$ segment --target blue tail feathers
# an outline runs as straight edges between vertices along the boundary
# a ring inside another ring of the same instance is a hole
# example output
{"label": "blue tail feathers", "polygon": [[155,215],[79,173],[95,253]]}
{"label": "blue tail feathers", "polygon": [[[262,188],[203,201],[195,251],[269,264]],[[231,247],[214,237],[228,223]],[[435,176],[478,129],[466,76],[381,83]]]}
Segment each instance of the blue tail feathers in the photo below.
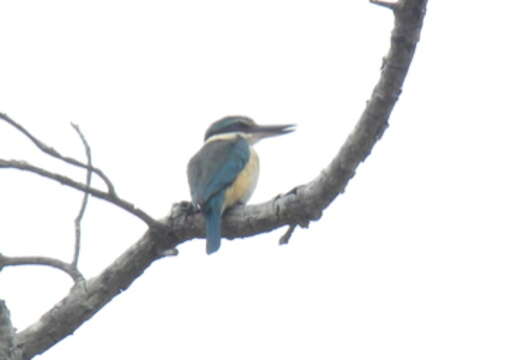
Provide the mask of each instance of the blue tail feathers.
{"label": "blue tail feathers", "polygon": [[206,223],[207,246],[206,247],[207,255],[217,251],[220,247],[221,241],[221,223],[222,209],[224,202],[224,191],[221,191],[208,200],[206,208],[204,212]]}
{"label": "blue tail feathers", "polygon": [[206,223],[206,228],[207,240],[206,249],[208,255],[216,251],[220,248],[221,240],[221,213],[218,211],[212,211],[205,215]]}

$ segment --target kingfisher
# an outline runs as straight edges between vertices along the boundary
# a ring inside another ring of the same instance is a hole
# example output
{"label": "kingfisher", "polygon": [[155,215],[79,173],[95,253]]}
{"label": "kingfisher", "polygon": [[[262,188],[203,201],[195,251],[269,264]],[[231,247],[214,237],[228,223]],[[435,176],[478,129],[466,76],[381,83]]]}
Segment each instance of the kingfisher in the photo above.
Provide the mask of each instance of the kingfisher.
{"label": "kingfisher", "polygon": [[188,164],[187,171],[188,180],[193,204],[199,209],[205,218],[206,226],[206,250],[208,255],[219,249],[221,241],[221,218],[224,211],[234,206],[246,203],[253,193],[258,181],[259,169],[259,158],[253,147],[255,143],[264,138],[286,134],[294,131],[295,125],[278,125],[262,126],[257,124],[250,118],[243,116],[227,116],[211,124],[205,133],[203,146],[191,159]]}

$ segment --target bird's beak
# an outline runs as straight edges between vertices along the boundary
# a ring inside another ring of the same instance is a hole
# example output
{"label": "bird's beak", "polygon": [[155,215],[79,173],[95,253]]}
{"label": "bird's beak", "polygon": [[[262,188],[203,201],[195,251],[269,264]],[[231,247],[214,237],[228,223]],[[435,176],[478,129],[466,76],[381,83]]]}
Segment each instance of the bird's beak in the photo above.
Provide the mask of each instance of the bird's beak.
{"label": "bird's beak", "polygon": [[296,127],[293,123],[288,125],[271,125],[267,126],[257,125],[251,129],[252,136],[259,140],[263,138],[269,137],[278,136],[290,133],[294,131]]}

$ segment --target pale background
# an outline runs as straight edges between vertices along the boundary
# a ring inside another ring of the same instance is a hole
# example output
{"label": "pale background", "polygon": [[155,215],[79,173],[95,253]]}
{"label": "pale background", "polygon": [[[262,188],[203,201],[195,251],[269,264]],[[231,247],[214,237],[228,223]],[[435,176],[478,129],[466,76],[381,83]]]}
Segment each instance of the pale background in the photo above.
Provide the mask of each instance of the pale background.
{"label": "pale background", "polygon": [[[70,336],[43,355],[39,359],[295,359],[508,359],[508,267],[507,192],[506,11],[501,1],[430,1],[420,46],[386,134],[338,200],[308,229],[296,229],[288,247],[276,245],[285,228],[247,240],[225,241],[219,253],[206,257],[203,240],[195,240],[180,247],[180,256],[157,261],[131,287]],[[389,11],[362,1],[229,0],[205,1],[33,1],[5,0],[0,3],[0,109],[63,153],[84,159],[82,146],[68,122],[78,123],[92,146],[94,163],[109,175],[121,196],[158,218],[168,214],[172,203],[189,198],[185,174],[186,162],[199,147],[208,124],[226,114],[245,114],[265,124],[298,123],[296,133],[259,144],[262,166],[259,186],[251,202],[265,201],[315,177],[332,159],[359,116],[378,77],[381,60],[388,48],[392,17]],[[7,255],[42,255],[71,259],[74,220],[80,204],[81,194],[31,174],[1,169],[0,186],[0,251]],[[82,272],[93,277],[144,233],[142,222],[104,202],[93,199],[83,220]],[[66,294],[72,284],[65,274],[46,267],[7,268],[0,273],[0,297],[6,300],[16,327],[24,329]],[[30,142],[7,126],[0,123],[0,158],[22,159],[83,179],[85,174],[41,155]]]}

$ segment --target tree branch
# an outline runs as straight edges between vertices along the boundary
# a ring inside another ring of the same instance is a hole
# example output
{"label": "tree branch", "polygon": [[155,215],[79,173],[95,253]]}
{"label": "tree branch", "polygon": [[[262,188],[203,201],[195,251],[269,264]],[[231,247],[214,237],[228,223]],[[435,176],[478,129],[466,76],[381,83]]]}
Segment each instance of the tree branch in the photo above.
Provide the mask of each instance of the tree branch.
{"label": "tree branch", "polygon": [[[89,192],[84,192],[82,203],[78,214],[74,221],[75,227],[75,245],[73,259],[71,265],[77,270],[77,266],[80,252],[81,242],[81,222],[85,212],[88,200]],[[87,168],[86,183],[86,187],[89,188],[91,184],[92,170],[91,149],[86,139],[76,124],[71,124],[78,134],[85,148],[86,155],[87,159]]]}
{"label": "tree branch", "polygon": [[63,156],[57,151],[53,148],[48,146],[34,136],[27,130],[4,113],[0,113],[0,120],[3,120],[18,130],[32,141],[40,150],[49,155],[65,162],[72,165],[90,170],[99,176],[104,182],[108,188],[108,192],[112,197],[116,197],[116,193],[114,187],[112,183],[109,179],[100,169],[90,166],[70,157]]}
{"label": "tree branch", "polygon": [[290,224],[286,232],[284,234],[279,240],[279,245],[287,245],[297,225],[295,224]]}
{"label": "tree branch", "polygon": [[113,298],[128,288],[133,281],[157,258],[159,253],[158,240],[163,239],[165,235],[150,230],[135,244],[109,266],[98,276],[87,281],[84,287],[74,287],[69,294],[31,326],[16,335],[17,346],[23,351],[23,359],[30,359],[34,356],[43,352],[74,331],[98,311]]}
{"label": "tree branch", "polygon": [[[395,25],[391,38],[391,46],[379,80],[364,111],[355,128],[328,167],[312,181],[266,203],[236,208],[226,215],[223,222],[224,236],[231,238],[244,237],[272,230],[281,226],[293,224],[306,224],[321,217],[323,211],[345,188],[349,180],[354,176],[356,168],[369,154],[388,126],[388,118],[399,96],[418,41],[423,22],[427,0],[399,0],[395,13]],[[76,287],[63,299],[31,326],[16,335],[16,341],[23,353],[23,359],[29,359],[41,353],[74,331],[113,298],[125,289],[154,261],[182,242],[204,235],[204,222],[201,214],[174,214],[161,222],[153,222],[144,236],[98,276],[88,281],[85,288]],[[93,189],[88,189],[83,185],[24,163],[0,160],[0,164],[31,171],[73,187],[81,191],[89,191],[92,196],[109,200],[106,193]]]}
{"label": "tree branch", "polygon": [[5,360],[16,360],[21,359],[21,353],[16,349],[15,344],[15,330],[12,325],[10,317],[10,313],[4,301],[0,299],[0,359]]}
{"label": "tree branch", "polygon": [[51,267],[62,271],[66,273],[73,279],[75,283],[84,280],[83,275],[79,272],[77,268],[71,264],[62,261],[58,259],[48,257],[38,256],[12,257],[8,257],[0,253],[0,271],[3,267],[10,266],[33,265],[38,265]]}
{"label": "tree branch", "polygon": [[142,210],[136,207],[132,204],[108,192],[105,192],[75,181],[72,179],[57,173],[53,173],[46,170],[30,164],[24,161],[0,159],[0,168],[11,168],[31,172],[73,188],[80,191],[87,193],[97,198],[104,200],[113,204],[137,217],[143,221],[149,226],[154,225],[157,221]]}
{"label": "tree branch", "polygon": [[[320,218],[324,209],[343,191],[354,174],[356,169],[367,157],[388,126],[388,119],[402,91],[402,86],[413,57],[423,24],[427,0],[401,0],[398,4],[395,14],[395,25],[391,35],[391,47],[385,59],[385,65],[381,70],[381,75],[363,112],[353,131],[330,164],[310,183],[300,186],[285,194],[265,203],[236,208],[226,214],[223,220],[222,229],[223,236],[231,239],[249,236],[273,230],[279,227],[291,224],[303,224]],[[166,220],[177,240],[169,245],[174,247],[188,239],[204,236],[204,222],[199,213],[195,215],[170,217]]]}

